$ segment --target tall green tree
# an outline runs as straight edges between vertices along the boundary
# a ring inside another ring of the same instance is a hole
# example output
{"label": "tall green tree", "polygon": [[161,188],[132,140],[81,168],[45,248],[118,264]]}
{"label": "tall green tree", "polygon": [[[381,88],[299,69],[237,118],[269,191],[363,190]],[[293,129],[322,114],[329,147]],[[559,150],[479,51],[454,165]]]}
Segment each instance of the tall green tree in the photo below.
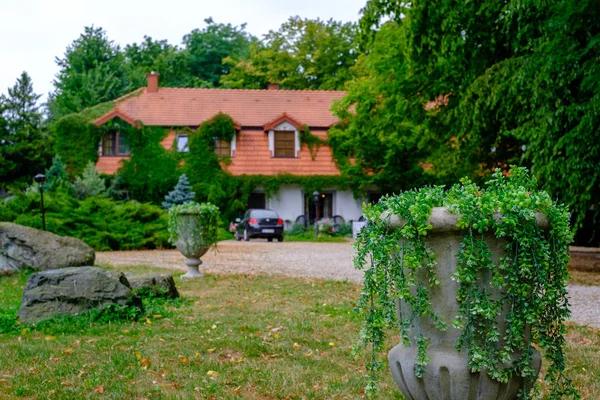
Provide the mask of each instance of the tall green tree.
{"label": "tall green tree", "polygon": [[[350,131],[345,133],[351,140],[359,135],[356,121],[367,119],[371,113],[373,126],[392,121],[383,135],[390,137],[396,134],[404,141],[416,141],[424,152],[422,162],[429,167],[427,173],[441,182],[451,182],[466,174],[479,181],[497,167],[508,169],[509,163],[529,166],[544,188],[571,208],[580,224],[590,209],[597,217],[600,212],[600,121],[599,115],[600,50],[600,2],[596,0],[549,2],[538,0],[500,2],[455,0],[413,1],[409,3],[393,0],[370,0],[364,9],[361,21],[361,38],[367,64],[380,65],[384,68],[367,68],[350,93],[339,113],[347,118]],[[397,47],[401,63],[385,65],[383,60],[374,60],[380,42],[387,42]],[[386,90],[384,85],[366,85],[361,94],[360,82],[386,82],[394,91]],[[395,24],[401,43],[392,44],[393,30],[385,28],[389,24]],[[385,154],[397,141],[376,143]],[[373,147],[361,163],[380,157]],[[402,150],[397,157],[412,157],[412,153]]]}
{"label": "tall green tree", "polygon": [[358,51],[356,43],[357,26],[353,23],[344,23],[332,20],[327,21],[303,19],[296,17],[292,17],[280,27],[279,31],[270,31],[260,43],[254,43],[250,48],[250,55],[248,59],[235,60],[232,56],[224,61],[232,67],[231,72],[223,77],[222,82],[225,86],[235,88],[265,88],[268,83],[276,83],[287,89],[343,89],[345,83],[353,77],[350,69],[356,62]]}
{"label": "tall green tree", "polygon": [[124,52],[126,67],[131,81],[135,87],[146,86],[146,74],[152,71],[156,72],[160,74],[159,85],[166,87],[198,87],[203,86],[203,80],[193,76],[190,67],[189,52],[174,45],[169,44],[166,40],[153,40],[151,37],[145,36],[143,41],[138,44],[136,43],[126,46]]}
{"label": "tall green tree", "polygon": [[48,104],[51,119],[57,119],[68,114],[77,112],[100,103],[112,100],[128,92],[134,88],[126,71],[123,54],[119,46],[109,40],[105,31],[100,27],[84,27],[84,33],[70,45],[67,48],[63,58],[56,58],[56,62],[60,69],[54,81],[55,90],[50,96]]}
{"label": "tall green tree", "polygon": [[228,74],[231,66],[222,62],[226,58],[230,58],[235,60],[247,58],[250,52],[250,44],[257,42],[256,38],[245,31],[246,25],[234,26],[230,24],[215,23],[211,17],[204,20],[206,26],[203,30],[196,29],[183,37],[183,41],[188,59],[191,75],[206,85],[218,86],[222,75]]}
{"label": "tall green tree", "polygon": [[34,175],[43,171],[50,159],[51,147],[50,139],[43,131],[42,115],[38,101],[41,96],[33,91],[32,81],[27,72],[23,72],[13,87],[8,89],[8,94],[0,96],[0,187],[8,183],[17,182],[30,182]]}

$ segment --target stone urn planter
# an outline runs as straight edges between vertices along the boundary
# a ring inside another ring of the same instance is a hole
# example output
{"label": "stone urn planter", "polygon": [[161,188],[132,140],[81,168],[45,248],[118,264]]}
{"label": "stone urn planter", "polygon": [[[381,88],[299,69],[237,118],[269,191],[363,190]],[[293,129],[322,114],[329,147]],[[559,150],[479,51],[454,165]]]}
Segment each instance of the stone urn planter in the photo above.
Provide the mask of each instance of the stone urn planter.
{"label": "stone urn planter", "polygon": [[431,187],[414,190],[383,198],[378,204],[366,206],[363,211],[369,222],[357,237],[355,266],[364,271],[364,285],[357,307],[365,316],[358,347],[370,347],[369,382],[365,390],[368,396],[376,394],[378,375],[385,361],[378,355],[387,350],[385,337],[392,331],[399,333],[400,343],[388,352],[388,362],[396,384],[407,400],[497,400],[530,399],[541,367],[541,355],[533,345],[544,349],[548,362],[545,377],[551,389],[550,398],[578,397],[577,391],[565,375],[564,344],[565,321],[569,314],[566,286],[568,278],[568,246],[572,239],[567,209],[553,201],[548,194],[537,190],[526,169],[517,167],[505,175],[497,169],[484,190],[466,179],[451,188]]}
{"label": "stone urn planter", "polygon": [[[524,379],[516,374],[512,374],[505,383],[491,378],[484,372],[471,372],[468,367],[469,355],[465,350],[459,352],[455,346],[462,332],[450,324],[445,331],[440,331],[427,316],[419,316],[415,324],[408,331],[409,338],[415,338],[418,330],[430,340],[427,355],[430,361],[425,368],[423,377],[416,376],[417,346],[413,339],[409,348],[400,343],[388,353],[388,361],[394,380],[407,400],[457,400],[461,399],[486,400],[512,400],[517,398],[517,394],[524,386]],[[466,231],[457,227],[458,216],[441,207],[437,207],[432,210],[429,223],[432,227],[424,240],[436,258],[435,274],[441,283],[431,288],[429,295],[433,310],[445,321],[453,321],[459,313],[460,304],[457,299],[459,285],[453,277],[457,272],[458,254]],[[505,253],[506,241],[488,233],[484,239],[491,254],[493,262],[497,263],[500,257]],[[537,376],[541,366],[541,355],[534,347],[529,347],[532,353],[531,366]],[[508,310],[505,306],[496,319],[499,332],[503,335],[505,331],[505,320]],[[388,222],[394,228],[399,230],[407,221],[392,216]],[[543,215],[537,214],[540,228],[547,228],[549,223]],[[399,301],[398,308],[410,313],[410,305],[403,301]],[[502,297],[498,288],[491,288],[492,296],[496,301]],[[515,360],[521,354],[514,354]],[[483,276],[478,277],[483,283]]]}
{"label": "stone urn planter", "polygon": [[200,259],[217,241],[218,211],[217,207],[208,203],[199,204],[195,203],[188,203],[180,205],[174,206],[169,210],[169,224],[170,240],[186,258],[185,263],[188,269],[187,273],[181,276],[184,278],[199,278],[203,277],[203,273],[199,271],[199,265],[203,264]]}

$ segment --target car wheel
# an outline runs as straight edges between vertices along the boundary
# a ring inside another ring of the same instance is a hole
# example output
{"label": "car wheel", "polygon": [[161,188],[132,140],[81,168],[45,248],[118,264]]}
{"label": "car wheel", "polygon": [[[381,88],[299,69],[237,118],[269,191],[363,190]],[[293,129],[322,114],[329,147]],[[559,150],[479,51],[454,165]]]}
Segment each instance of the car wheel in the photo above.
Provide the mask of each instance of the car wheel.
{"label": "car wheel", "polygon": [[244,241],[249,241],[250,239],[250,237],[249,237],[247,229],[244,229],[244,235],[243,237]]}
{"label": "car wheel", "polygon": [[269,237],[268,239],[267,237],[268,242],[272,242],[273,241],[273,237]]}
{"label": "car wheel", "polygon": [[284,236],[280,236],[276,239],[278,239],[278,242],[282,242],[284,238],[282,237]]}

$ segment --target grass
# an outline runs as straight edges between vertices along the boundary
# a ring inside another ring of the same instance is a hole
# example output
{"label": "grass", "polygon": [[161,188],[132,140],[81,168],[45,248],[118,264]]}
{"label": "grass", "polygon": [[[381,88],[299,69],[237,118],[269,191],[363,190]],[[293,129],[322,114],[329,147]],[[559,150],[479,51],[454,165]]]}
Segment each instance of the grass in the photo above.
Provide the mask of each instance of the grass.
{"label": "grass", "polygon": [[[261,276],[231,275],[208,275],[202,280],[176,280],[185,300],[173,303],[154,304],[138,322],[118,320],[101,323],[82,318],[68,318],[49,322],[30,329],[19,328],[11,333],[0,334],[0,399],[79,399],[92,398],[117,399],[363,399],[365,355],[357,360],[351,354],[351,348],[357,338],[360,322],[352,310],[361,288],[353,283]],[[569,373],[585,399],[600,399],[600,330],[569,325],[566,338]],[[16,313],[27,274],[0,277],[0,309]],[[402,399],[389,373],[384,372],[378,399]],[[114,268],[134,272],[146,272],[148,267]],[[395,337],[388,342],[388,349],[394,345]]]}
{"label": "grass", "polygon": [[[239,399],[346,399],[361,398],[364,384],[364,360],[352,358],[351,347],[356,340],[359,323],[352,310],[360,291],[359,287],[351,283],[254,276],[209,276],[202,280],[177,280],[180,291],[188,301],[178,308],[167,305],[160,311],[153,311],[137,322],[113,321],[109,323],[77,322],[72,319],[54,321],[31,330],[18,329],[13,333],[0,335],[0,399],[29,398],[75,399],[92,398],[123,399]],[[1,306],[10,305],[16,309],[21,295],[19,289],[26,280],[23,275],[0,278]],[[402,399],[389,375],[382,384],[382,399]]]}

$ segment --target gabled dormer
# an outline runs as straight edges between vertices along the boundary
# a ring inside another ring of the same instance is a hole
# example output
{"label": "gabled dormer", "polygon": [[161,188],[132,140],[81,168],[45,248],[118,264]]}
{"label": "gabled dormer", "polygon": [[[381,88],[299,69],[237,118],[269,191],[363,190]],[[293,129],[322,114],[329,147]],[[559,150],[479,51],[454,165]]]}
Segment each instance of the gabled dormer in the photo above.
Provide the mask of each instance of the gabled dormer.
{"label": "gabled dormer", "polygon": [[286,113],[282,113],[279,117],[264,125],[264,129],[268,135],[269,150],[272,158],[297,158],[301,148],[299,132],[302,128],[302,124],[298,121]]}

